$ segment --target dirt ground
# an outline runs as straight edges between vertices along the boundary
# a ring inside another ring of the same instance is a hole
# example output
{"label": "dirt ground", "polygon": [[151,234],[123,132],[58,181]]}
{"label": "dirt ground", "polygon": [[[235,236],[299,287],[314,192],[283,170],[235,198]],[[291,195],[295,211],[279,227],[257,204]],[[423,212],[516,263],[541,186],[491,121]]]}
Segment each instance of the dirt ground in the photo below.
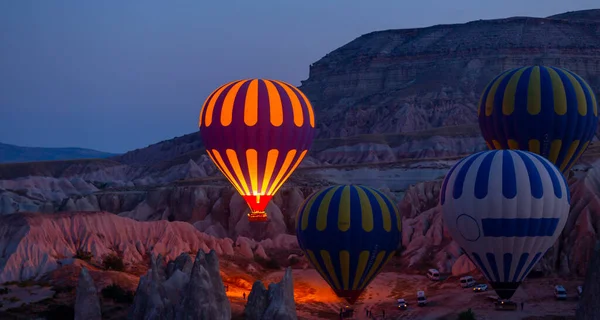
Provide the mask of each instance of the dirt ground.
{"label": "dirt ground", "polygon": [[[493,320],[522,319],[543,316],[574,316],[577,303],[576,286],[582,284],[583,280],[568,280],[556,278],[527,279],[512,299],[519,304],[519,311],[496,311],[493,304],[496,297],[493,290],[476,294],[470,288],[464,289],[460,287],[457,278],[453,277],[437,282],[432,282],[424,276],[387,272],[379,275],[368,287],[354,306],[355,315],[353,319],[366,319],[365,306],[371,309],[375,319],[383,319],[382,314],[385,310],[385,319],[413,319],[417,320],[456,319],[458,313],[471,308],[477,319]],[[296,304],[299,319],[339,319],[339,310],[347,304],[337,297],[315,270],[309,269],[303,270],[297,269],[293,271]],[[243,310],[244,301],[242,296],[244,292],[248,294],[250,290],[231,288],[228,294],[232,303],[232,310],[235,314]],[[553,296],[553,287],[557,284],[564,285],[569,295],[566,301],[556,301]],[[262,277],[266,286],[271,282],[279,282],[284,271],[277,271]],[[428,303],[426,307],[417,307],[416,302],[416,293],[419,289],[426,292]],[[408,310],[398,310],[395,303],[398,298],[406,299],[409,306]],[[524,302],[524,311],[520,310],[520,302]],[[484,282],[484,279],[476,277],[477,281]]]}
{"label": "dirt ground", "polygon": [[[519,311],[495,311],[493,304],[495,297],[493,290],[481,293],[475,293],[470,289],[460,289],[457,277],[451,277],[438,282],[432,282],[423,275],[388,272],[394,268],[387,268],[367,288],[353,307],[355,311],[354,319],[366,319],[365,307],[371,309],[375,319],[383,319],[382,314],[385,310],[386,319],[400,319],[429,320],[438,319],[455,320],[460,312],[471,308],[477,319],[494,320],[511,320],[516,319],[539,320],[546,316],[574,317],[577,304],[576,286],[583,284],[583,280],[571,280],[556,278],[527,279],[512,299],[519,304]],[[8,284],[0,286],[9,288],[10,292],[0,292],[0,319],[28,319],[44,313],[62,314],[73,311],[72,306],[75,299],[75,289],[77,277],[72,267],[55,271],[48,279],[54,286],[30,283]],[[328,285],[314,269],[293,269],[294,286],[296,306],[299,319],[339,319],[340,308],[346,307],[346,302],[335,295]],[[221,273],[231,304],[233,319],[243,319],[242,315],[247,297],[256,279],[261,279],[266,287],[270,282],[279,282],[284,274],[283,270],[268,271],[239,258],[239,261],[221,261]],[[99,289],[109,283],[117,283],[128,290],[135,290],[138,280],[135,276],[117,272],[95,270],[89,267]],[[125,319],[129,307],[128,303],[119,303],[103,298],[101,303],[106,319]],[[557,284],[564,284],[569,296],[566,301],[556,301],[553,296],[553,287]],[[418,307],[416,303],[416,293],[419,289],[425,291],[428,299],[428,306]],[[398,310],[395,303],[397,298],[404,298],[409,304],[408,310]],[[473,275],[478,282],[485,282],[481,276]],[[525,302],[523,311],[520,310],[520,302]]]}

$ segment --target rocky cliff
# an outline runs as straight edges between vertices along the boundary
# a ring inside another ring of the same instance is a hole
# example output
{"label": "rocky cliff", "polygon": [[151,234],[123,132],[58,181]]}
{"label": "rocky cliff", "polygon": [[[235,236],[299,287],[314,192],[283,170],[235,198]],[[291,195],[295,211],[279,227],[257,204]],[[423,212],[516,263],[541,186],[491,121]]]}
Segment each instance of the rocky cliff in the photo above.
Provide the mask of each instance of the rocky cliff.
{"label": "rocky cliff", "polygon": [[[210,186],[163,188],[147,192],[97,193],[69,200],[75,207],[94,204],[119,214],[90,212],[31,214],[25,213],[0,216],[0,250],[5,253],[0,260],[0,281],[37,277],[56,268],[75,255],[78,249],[89,251],[98,259],[115,252],[125,254],[127,263],[135,264],[145,260],[151,254],[159,254],[172,259],[181,252],[214,249],[220,254],[230,255],[237,254],[249,258],[259,255],[266,259],[280,251],[289,253],[299,251],[294,234],[295,214],[305,198],[314,190],[308,187],[295,187],[280,191],[268,208],[272,221],[266,224],[250,225],[245,214],[248,210],[241,197],[228,187]],[[403,252],[397,264],[404,269],[416,271],[435,266],[443,272],[464,273],[472,268],[444,227],[438,201],[441,179],[417,184],[408,188],[401,199],[384,189],[398,204],[403,216]],[[569,181],[572,194],[572,205],[569,219],[560,238],[537,268],[545,273],[585,274],[594,243],[600,238],[600,162],[591,169],[580,172]],[[147,221],[152,222],[139,222],[132,219]],[[164,220],[182,220],[170,222]]]}
{"label": "rocky cliff", "polygon": [[596,93],[600,92],[600,21],[581,18],[598,16],[599,10],[590,10],[584,14],[576,13],[547,18],[518,17],[494,20],[480,20],[463,24],[439,25],[425,28],[379,31],[366,34],[335,50],[310,66],[309,78],[302,82],[301,88],[313,102],[316,112],[319,138],[352,136],[369,133],[409,132],[476,122],[476,106],[483,89],[492,78],[503,70],[523,65],[540,64],[567,68],[577,73],[589,82]]}

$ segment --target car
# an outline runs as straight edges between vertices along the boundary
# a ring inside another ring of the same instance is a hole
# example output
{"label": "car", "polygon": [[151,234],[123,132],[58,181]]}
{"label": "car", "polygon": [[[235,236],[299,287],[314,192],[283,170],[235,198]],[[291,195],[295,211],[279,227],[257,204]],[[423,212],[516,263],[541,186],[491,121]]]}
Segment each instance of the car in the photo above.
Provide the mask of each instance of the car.
{"label": "car", "polygon": [[488,285],[486,284],[477,284],[473,287],[473,291],[476,292],[480,292],[487,291],[488,287]]}
{"label": "car", "polygon": [[472,276],[465,276],[460,278],[460,284],[462,288],[468,288],[474,286],[476,283]]}
{"label": "car", "polygon": [[406,310],[408,307],[408,305],[406,301],[404,300],[406,299],[399,298],[401,299],[397,299],[397,304],[399,309],[402,310]]}
{"label": "car", "polygon": [[429,269],[427,273],[427,276],[430,280],[435,281],[439,281],[440,277],[440,274],[438,270],[436,269]]}
{"label": "car", "polygon": [[427,303],[427,299],[425,294],[424,291],[417,291],[417,300],[418,306],[425,306]]}
{"label": "car", "polygon": [[567,293],[565,289],[562,285],[556,285],[554,289],[554,295],[557,300],[566,300],[567,296]]}

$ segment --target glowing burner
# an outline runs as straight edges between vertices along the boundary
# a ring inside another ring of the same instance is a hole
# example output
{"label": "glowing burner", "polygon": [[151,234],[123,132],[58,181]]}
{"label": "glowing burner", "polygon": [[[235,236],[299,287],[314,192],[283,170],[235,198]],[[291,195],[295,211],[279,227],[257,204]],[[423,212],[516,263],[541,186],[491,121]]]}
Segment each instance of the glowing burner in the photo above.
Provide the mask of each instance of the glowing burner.
{"label": "glowing burner", "polygon": [[251,213],[248,214],[248,218],[250,222],[264,222],[269,221],[265,210],[269,202],[273,197],[269,195],[244,195],[243,197],[246,202],[251,209]]}

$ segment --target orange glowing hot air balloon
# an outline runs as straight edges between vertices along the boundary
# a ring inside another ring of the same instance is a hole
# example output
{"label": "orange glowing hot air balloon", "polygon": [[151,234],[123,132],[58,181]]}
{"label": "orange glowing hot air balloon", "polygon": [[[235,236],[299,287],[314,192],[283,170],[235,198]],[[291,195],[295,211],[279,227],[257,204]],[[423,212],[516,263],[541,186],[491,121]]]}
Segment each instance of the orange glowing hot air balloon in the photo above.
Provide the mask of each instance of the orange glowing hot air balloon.
{"label": "orange glowing hot air balloon", "polygon": [[214,91],[206,100],[200,113],[199,122],[200,133],[209,156],[215,164],[245,200],[252,211],[248,215],[250,221],[267,221],[265,209],[273,196],[298,166],[311,146],[315,133],[315,122],[313,109],[307,97],[296,87],[281,81],[260,79],[234,81],[226,84]]}

